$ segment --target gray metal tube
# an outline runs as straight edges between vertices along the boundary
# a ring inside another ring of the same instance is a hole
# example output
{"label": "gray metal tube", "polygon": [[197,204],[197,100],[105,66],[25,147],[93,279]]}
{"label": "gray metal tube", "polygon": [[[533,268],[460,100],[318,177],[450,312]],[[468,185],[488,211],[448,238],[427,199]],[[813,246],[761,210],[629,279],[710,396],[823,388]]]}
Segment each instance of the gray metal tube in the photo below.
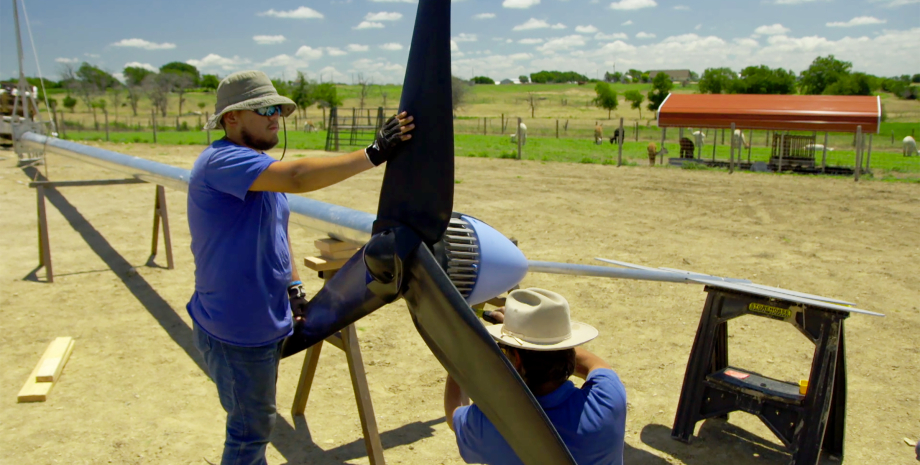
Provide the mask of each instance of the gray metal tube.
{"label": "gray metal tube", "polygon": [[[27,132],[22,135],[20,142],[33,149],[43,149],[48,153],[52,153],[95,165],[102,168],[126,174],[148,182],[187,192],[190,172],[184,169],[103,149]],[[363,244],[369,240],[375,215],[291,194],[289,201],[291,212],[297,214],[291,216],[291,223],[343,240]]]}
{"label": "gray metal tube", "polygon": [[664,271],[635,269],[619,268],[606,266],[586,265],[528,260],[528,272],[532,272],[614,278],[696,284],[693,275]]}

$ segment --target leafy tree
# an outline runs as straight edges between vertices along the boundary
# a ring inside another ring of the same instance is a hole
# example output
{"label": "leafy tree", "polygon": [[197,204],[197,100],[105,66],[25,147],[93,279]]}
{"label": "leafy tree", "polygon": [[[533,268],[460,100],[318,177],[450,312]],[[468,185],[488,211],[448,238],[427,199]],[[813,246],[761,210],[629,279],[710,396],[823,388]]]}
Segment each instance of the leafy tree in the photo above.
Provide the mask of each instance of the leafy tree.
{"label": "leafy tree", "polygon": [[290,97],[292,91],[290,83],[281,79],[271,79],[272,83],[279,95]]}
{"label": "leafy tree", "polygon": [[154,74],[154,72],[145,68],[139,67],[127,67],[123,69],[123,74],[125,77],[126,84],[129,86],[139,86],[143,81],[145,77],[151,74]]}
{"label": "leafy tree", "polygon": [[308,107],[314,103],[313,89],[315,85],[315,83],[310,82],[302,72],[298,71],[297,74],[297,78],[291,83],[291,99],[297,104],[302,116],[306,118],[306,111]]}
{"label": "leafy tree", "polygon": [[76,79],[94,86],[96,91],[101,92],[117,86],[120,84],[111,74],[93,65],[83,62],[75,74]]}
{"label": "leafy tree", "polygon": [[191,86],[196,87],[199,85],[201,78],[199,71],[196,67],[187,63],[179,62],[170,62],[160,67],[160,73],[169,73],[189,76],[191,80]]}
{"label": "leafy tree", "polygon": [[452,75],[451,78],[452,102],[452,109],[455,113],[458,108],[462,106],[463,102],[467,96],[469,83],[461,78]]}
{"label": "leafy tree", "polygon": [[700,77],[699,74],[693,71],[690,71],[690,81],[699,81]]}
{"label": "leafy tree", "polygon": [[171,85],[169,90],[176,93],[178,97],[178,114],[182,116],[182,109],[185,99],[184,95],[189,89],[197,87],[200,80],[200,74],[196,67],[187,63],[177,62],[170,62],[160,67],[160,74],[166,76],[172,77],[168,79],[160,79],[164,83],[168,81]]}
{"label": "leafy tree", "polygon": [[718,94],[725,93],[730,93],[732,84],[736,78],[735,73],[729,68],[724,67],[722,68],[709,68],[705,70],[702,76],[699,80],[699,92],[704,93]]}
{"label": "leafy tree", "polygon": [[630,90],[625,93],[625,99],[630,102],[631,108],[639,110],[639,115],[640,119],[642,118],[641,113],[641,106],[646,97],[638,90]]}
{"label": "leafy tree", "polygon": [[914,74],[911,79],[911,82],[914,83],[920,83],[920,74]]}
{"label": "leafy tree", "polygon": [[629,69],[627,73],[634,82],[636,82],[640,81],[643,73],[642,71],[635,69]]}
{"label": "leafy tree", "polygon": [[114,109],[115,119],[116,123],[118,120],[118,109],[122,104],[124,97],[120,88],[113,88],[108,91],[108,96],[111,102]]}
{"label": "leafy tree", "polygon": [[155,73],[145,77],[143,83],[143,88],[155,109],[159,111],[164,118],[167,114],[169,93],[173,88],[176,75],[171,73]]}
{"label": "leafy tree", "polygon": [[794,72],[781,69],[782,68],[772,69],[765,65],[759,66],[750,66],[742,70],[740,78],[732,82],[730,89],[731,93],[744,94],[791,94],[795,92],[795,76]]}
{"label": "leafy tree", "polygon": [[218,88],[220,81],[219,77],[216,75],[210,74],[202,75],[199,85],[203,88],[210,90],[215,90]]}
{"label": "leafy tree", "polygon": [[607,82],[621,82],[623,77],[623,73],[621,72],[615,72],[613,73],[605,72],[604,80]]}
{"label": "leafy tree", "polygon": [[69,95],[67,95],[63,100],[62,102],[65,108],[69,109],[73,114],[76,104],[78,103],[77,99],[76,99]]}
{"label": "leafy tree", "polygon": [[495,81],[492,79],[488,77],[484,76],[477,76],[472,78],[472,82],[475,84],[490,84],[494,85]]}
{"label": "leafy tree", "polygon": [[817,57],[811,64],[808,69],[801,72],[800,88],[803,94],[807,94],[814,95],[823,94],[826,88],[848,75],[852,67],[852,63],[838,60],[832,54],[825,57]]}
{"label": "leafy tree", "polygon": [[650,110],[657,110],[666,98],[673,86],[673,84],[669,76],[665,73],[658,73],[655,77],[652,83],[652,90],[648,92],[648,97],[649,103],[647,107]]}
{"label": "leafy tree", "polygon": [[539,73],[530,73],[530,80],[534,83],[556,83],[579,82],[587,82],[589,79],[585,76],[575,72],[545,71],[540,71]]}
{"label": "leafy tree", "polygon": [[325,108],[334,106],[336,107],[341,105],[342,101],[337,94],[337,89],[334,83],[327,82],[315,85],[312,96],[314,100],[323,111],[323,120],[325,121],[326,117]]}
{"label": "leafy tree", "polygon": [[68,83],[68,87],[76,93],[87,107],[91,110],[94,121],[94,126],[98,128],[98,123],[96,110],[98,107],[94,103],[95,98],[100,94],[113,87],[119,85],[119,82],[109,73],[84,61],[76,71],[71,67],[64,68],[65,79]]}
{"label": "leafy tree", "polygon": [[[523,84],[529,82],[529,77],[526,75],[522,75],[520,76],[519,77],[519,82]],[[919,74],[918,76],[920,76]]]}
{"label": "leafy tree", "polygon": [[872,78],[866,74],[857,72],[849,74],[825,88],[823,95],[860,95],[867,96],[872,95],[872,89],[876,87],[873,85]]}
{"label": "leafy tree", "polygon": [[611,112],[617,108],[618,103],[616,91],[606,82],[598,82],[595,86],[596,97],[593,101],[595,105],[608,110],[608,119],[611,119]]}
{"label": "leafy tree", "polygon": [[[640,78],[642,83],[646,83],[650,82],[651,79],[649,73],[645,72],[647,73],[642,73],[641,77]],[[658,74],[663,74],[661,73],[660,73]]]}

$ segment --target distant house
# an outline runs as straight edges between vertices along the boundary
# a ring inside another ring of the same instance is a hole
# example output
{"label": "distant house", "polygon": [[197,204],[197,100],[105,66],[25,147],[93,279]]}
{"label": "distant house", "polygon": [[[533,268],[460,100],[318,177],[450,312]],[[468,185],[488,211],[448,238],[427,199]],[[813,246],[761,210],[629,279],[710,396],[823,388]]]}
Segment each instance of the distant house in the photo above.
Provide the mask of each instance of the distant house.
{"label": "distant house", "polygon": [[649,78],[653,80],[658,73],[664,73],[668,75],[672,81],[687,81],[691,79],[691,71],[687,69],[682,69],[680,70],[652,70],[648,71]]}

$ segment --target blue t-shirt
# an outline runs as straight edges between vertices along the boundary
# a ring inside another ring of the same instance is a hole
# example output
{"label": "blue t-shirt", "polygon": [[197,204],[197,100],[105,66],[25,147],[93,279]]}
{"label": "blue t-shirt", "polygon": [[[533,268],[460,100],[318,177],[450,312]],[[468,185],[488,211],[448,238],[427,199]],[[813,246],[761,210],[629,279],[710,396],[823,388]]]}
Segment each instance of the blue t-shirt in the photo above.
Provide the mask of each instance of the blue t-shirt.
{"label": "blue t-shirt", "polygon": [[[625,388],[615,372],[609,369],[596,369],[590,372],[582,388],[578,388],[570,381],[548,395],[536,398],[579,465],[622,465],[627,405]],[[453,419],[456,437],[461,457],[468,463],[478,463],[490,465],[517,465],[522,463],[509,445],[479,408],[474,404],[455,409]]]}
{"label": "blue t-shirt", "polygon": [[265,345],[278,341],[292,333],[292,320],[287,290],[291,277],[291,260],[287,236],[289,209],[286,195],[282,193],[248,191],[253,182],[275,160],[267,155],[220,139],[204,150],[194,164],[190,177],[187,208],[192,250],[195,261],[195,290],[187,307],[190,316],[207,333],[218,340],[234,345],[251,347]]}

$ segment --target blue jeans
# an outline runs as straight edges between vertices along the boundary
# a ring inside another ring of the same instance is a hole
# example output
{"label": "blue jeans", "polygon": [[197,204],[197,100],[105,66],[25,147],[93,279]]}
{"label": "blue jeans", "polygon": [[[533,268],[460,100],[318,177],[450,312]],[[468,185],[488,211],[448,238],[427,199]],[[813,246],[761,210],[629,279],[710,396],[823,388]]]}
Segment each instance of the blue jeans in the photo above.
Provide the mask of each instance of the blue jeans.
{"label": "blue jeans", "polygon": [[276,418],[276,385],[278,368],[281,357],[281,342],[259,347],[242,347],[224,343],[210,336],[195,324],[194,337],[196,346],[203,356],[211,378],[216,385],[221,404],[227,413],[225,445],[221,465],[266,465],[265,452]]}

